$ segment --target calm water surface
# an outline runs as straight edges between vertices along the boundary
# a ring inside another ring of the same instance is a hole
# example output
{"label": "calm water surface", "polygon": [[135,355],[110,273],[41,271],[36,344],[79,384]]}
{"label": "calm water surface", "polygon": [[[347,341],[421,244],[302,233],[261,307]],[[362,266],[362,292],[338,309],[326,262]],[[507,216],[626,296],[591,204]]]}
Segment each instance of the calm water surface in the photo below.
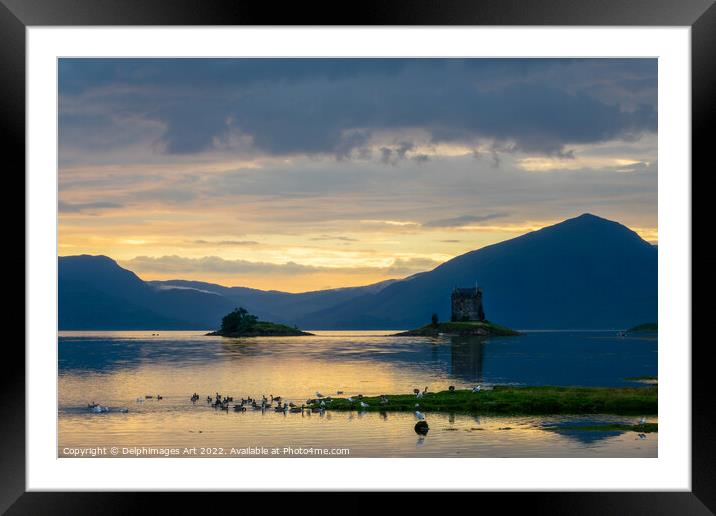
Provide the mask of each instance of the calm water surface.
{"label": "calm water surface", "polygon": [[[203,332],[134,331],[130,332],[61,332],[59,340],[59,456],[69,456],[68,447],[206,447],[237,451],[261,448],[349,448],[349,456],[394,457],[657,457],[657,434],[648,434],[645,440],[632,432],[545,431],[544,425],[613,422],[635,423],[638,418],[613,416],[483,417],[427,413],[430,431],[423,439],[414,433],[415,415],[408,413],[362,413],[289,414],[255,411],[241,413],[216,411],[207,404],[205,396],[218,392],[235,398],[276,394],[300,404],[320,390],[323,395],[403,393],[427,386],[434,391],[484,384],[634,386],[625,378],[657,374],[657,339],[653,336],[618,338],[611,332],[532,332],[520,337],[480,339],[386,337],[390,332],[319,332],[313,337],[230,339],[203,336]],[[127,413],[90,414],[86,404],[94,401],[106,406],[129,408]],[[188,399],[195,391],[202,397],[195,405]],[[144,399],[146,395],[162,394],[163,400]],[[292,456],[286,450],[280,456]]]}

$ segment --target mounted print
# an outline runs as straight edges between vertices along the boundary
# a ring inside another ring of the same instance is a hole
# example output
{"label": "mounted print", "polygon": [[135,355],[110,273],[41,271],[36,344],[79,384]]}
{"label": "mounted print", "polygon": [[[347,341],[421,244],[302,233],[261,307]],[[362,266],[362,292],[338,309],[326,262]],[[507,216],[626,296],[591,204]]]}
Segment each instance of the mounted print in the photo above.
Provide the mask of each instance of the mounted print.
{"label": "mounted print", "polygon": [[308,458],[365,457],[658,457],[658,205],[658,62],[656,58],[59,58],[58,63],[58,457]]}

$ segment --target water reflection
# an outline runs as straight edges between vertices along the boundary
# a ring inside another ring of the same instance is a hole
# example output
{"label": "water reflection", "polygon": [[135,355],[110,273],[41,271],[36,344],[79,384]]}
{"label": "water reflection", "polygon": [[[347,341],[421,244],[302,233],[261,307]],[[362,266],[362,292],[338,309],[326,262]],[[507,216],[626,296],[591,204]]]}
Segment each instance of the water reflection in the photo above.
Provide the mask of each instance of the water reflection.
{"label": "water reflection", "polygon": [[412,370],[428,379],[457,380],[467,384],[478,382],[504,383],[607,386],[634,385],[625,378],[657,374],[657,339],[619,338],[611,333],[599,332],[537,332],[518,337],[489,338],[457,337],[435,339],[387,337],[381,332],[333,332],[310,337],[231,339],[204,336],[199,332],[164,332],[159,337],[147,332],[107,332],[102,336],[78,333],[61,334],[59,341],[59,373],[78,371],[106,373],[158,364],[181,367],[190,367],[221,363],[242,365],[267,358],[308,364],[317,362],[361,364],[365,366],[380,364]]}

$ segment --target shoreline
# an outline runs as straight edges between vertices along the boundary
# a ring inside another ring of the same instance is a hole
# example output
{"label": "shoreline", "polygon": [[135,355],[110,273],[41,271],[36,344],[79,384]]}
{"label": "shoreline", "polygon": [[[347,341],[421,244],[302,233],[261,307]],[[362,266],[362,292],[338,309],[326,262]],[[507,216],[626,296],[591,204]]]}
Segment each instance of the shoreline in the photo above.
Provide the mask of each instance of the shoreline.
{"label": "shoreline", "polygon": [[631,415],[658,415],[658,387],[564,387],[548,386],[530,387],[497,386],[477,392],[466,390],[443,391],[435,393],[427,392],[421,397],[411,394],[397,394],[368,397],[308,399],[308,407],[321,406],[327,410],[342,411],[361,411],[402,412],[419,410],[423,412],[444,412],[470,414],[523,415],[596,414]]}

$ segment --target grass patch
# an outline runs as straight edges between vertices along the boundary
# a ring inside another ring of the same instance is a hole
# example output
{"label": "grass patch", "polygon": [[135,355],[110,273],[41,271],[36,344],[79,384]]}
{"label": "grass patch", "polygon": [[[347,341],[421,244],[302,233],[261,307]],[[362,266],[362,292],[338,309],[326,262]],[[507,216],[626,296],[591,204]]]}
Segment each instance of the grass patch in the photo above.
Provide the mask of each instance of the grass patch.
{"label": "grass patch", "polygon": [[[380,397],[366,397],[350,401],[346,398],[335,398],[325,405],[327,409],[341,411],[415,411],[417,402],[420,411],[474,414],[506,414],[510,415],[549,414],[599,414],[654,415],[658,413],[658,386],[619,388],[538,386],[534,387],[496,386],[491,390],[485,390],[475,393],[470,390],[445,391],[434,393],[426,393],[421,399],[411,394],[386,396],[387,402],[383,403]],[[361,402],[368,406],[360,406]],[[311,402],[319,403],[318,399]]]}

